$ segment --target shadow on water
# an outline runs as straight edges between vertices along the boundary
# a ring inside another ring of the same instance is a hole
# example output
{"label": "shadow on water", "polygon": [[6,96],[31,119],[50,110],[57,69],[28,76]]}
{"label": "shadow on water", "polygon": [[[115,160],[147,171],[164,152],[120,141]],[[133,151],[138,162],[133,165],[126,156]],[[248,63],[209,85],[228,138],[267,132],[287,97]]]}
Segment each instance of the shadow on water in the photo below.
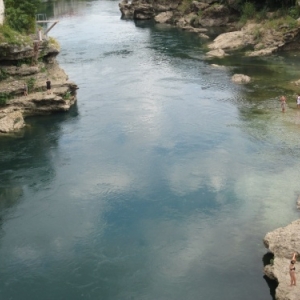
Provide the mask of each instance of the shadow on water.
{"label": "shadow on water", "polygon": [[59,139],[62,134],[61,129],[61,125],[72,120],[78,116],[78,111],[76,103],[68,113],[56,114],[39,117],[31,117],[26,119],[27,126],[20,132],[15,135],[5,136],[1,136],[0,161],[0,218],[11,208],[15,206],[20,200],[24,193],[24,188],[36,189],[37,190],[49,184],[55,176],[55,171],[52,165],[52,161],[56,159]]}

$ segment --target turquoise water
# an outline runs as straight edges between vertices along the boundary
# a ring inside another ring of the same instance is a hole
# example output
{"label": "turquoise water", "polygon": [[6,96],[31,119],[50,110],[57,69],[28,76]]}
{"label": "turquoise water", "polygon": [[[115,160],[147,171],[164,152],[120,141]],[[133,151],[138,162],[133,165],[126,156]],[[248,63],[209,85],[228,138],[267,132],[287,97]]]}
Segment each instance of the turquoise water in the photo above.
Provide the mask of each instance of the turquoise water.
{"label": "turquoise water", "polygon": [[[285,91],[279,85],[285,73],[288,80],[297,78],[298,56],[265,60],[237,58],[223,61],[206,61],[203,42],[197,36],[168,27],[151,23],[121,20],[117,1],[63,1],[51,7],[53,17],[61,21],[50,33],[61,43],[60,64],[79,86],[77,105],[68,113],[27,119],[28,126],[14,137],[2,137],[0,141],[0,219],[1,223],[0,240],[0,299],[50,299],[103,299],[107,300],[158,299],[262,300],[271,299],[269,287],[263,277],[262,258],[266,251],[261,240],[267,232],[297,219],[299,215],[295,209],[295,201],[299,191],[299,113],[294,107],[293,93],[288,94],[289,108],[285,114],[281,114],[278,96]],[[248,86],[236,86],[231,81],[231,74],[241,72],[255,76],[254,82]],[[222,64],[226,67],[213,67],[212,63]],[[286,67],[292,59],[294,67]]]}

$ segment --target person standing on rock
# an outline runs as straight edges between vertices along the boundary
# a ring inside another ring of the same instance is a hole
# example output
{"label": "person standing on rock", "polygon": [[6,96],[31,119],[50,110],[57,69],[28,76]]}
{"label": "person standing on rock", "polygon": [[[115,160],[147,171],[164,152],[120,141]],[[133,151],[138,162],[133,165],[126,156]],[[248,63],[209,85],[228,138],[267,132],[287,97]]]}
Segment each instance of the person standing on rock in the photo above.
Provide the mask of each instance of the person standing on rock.
{"label": "person standing on rock", "polygon": [[28,87],[26,83],[24,83],[23,90],[23,94],[24,96],[28,96]]}
{"label": "person standing on rock", "polygon": [[299,108],[300,106],[300,93],[298,93],[297,96],[297,108]]}
{"label": "person standing on rock", "polygon": [[293,256],[289,267],[289,271],[291,279],[291,283],[290,286],[296,286],[296,280],[295,269],[296,257],[296,253],[293,253]]}
{"label": "person standing on rock", "polygon": [[281,106],[282,112],[285,112],[286,106],[286,97],[285,96],[281,96],[280,100],[281,102]]}
{"label": "person standing on rock", "polygon": [[51,92],[51,80],[50,82],[49,78],[47,78],[46,85],[47,90],[47,94],[50,94]]}

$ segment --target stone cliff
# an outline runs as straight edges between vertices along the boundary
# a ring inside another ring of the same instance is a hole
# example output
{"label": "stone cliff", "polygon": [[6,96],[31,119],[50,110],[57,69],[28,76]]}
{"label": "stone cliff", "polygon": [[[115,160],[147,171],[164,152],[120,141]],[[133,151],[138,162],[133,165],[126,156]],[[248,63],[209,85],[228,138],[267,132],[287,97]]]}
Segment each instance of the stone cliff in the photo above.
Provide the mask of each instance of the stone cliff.
{"label": "stone cliff", "polygon": [[[24,119],[27,116],[46,114],[62,111],[66,111],[76,102],[76,95],[77,85],[69,80],[67,75],[59,66],[56,60],[59,50],[59,46],[56,41],[50,38],[40,42],[36,41],[27,42],[26,45],[13,45],[5,43],[0,44],[0,133],[7,133],[21,128],[25,126]],[[48,77],[52,84],[52,91],[49,95],[46,91],[46,82]],[[26,84],[28,89],[28,95],[24,95],[24,84]]]}
{"label": "stone cliff", "polygon": [[300,220],[298,220],[293,222],[289,225],[283,228],[279,228],[267,234],[264,239],[264,243],[267,248],[274,254],[274,258],[269,264],[265,266],[264,271],[266,276],[277,281],[278,282],[278,286],[276,290],[276,299],[281,300],[298,300],[300,296],[300,287],[299,283],[300,271],[300,262],[296,263],[296,277],[298,280],[297,286],[290,286],[290,280],[289,269],[290,261],[294,252],[298,254],[297,258],[299,261],[300,247]]}

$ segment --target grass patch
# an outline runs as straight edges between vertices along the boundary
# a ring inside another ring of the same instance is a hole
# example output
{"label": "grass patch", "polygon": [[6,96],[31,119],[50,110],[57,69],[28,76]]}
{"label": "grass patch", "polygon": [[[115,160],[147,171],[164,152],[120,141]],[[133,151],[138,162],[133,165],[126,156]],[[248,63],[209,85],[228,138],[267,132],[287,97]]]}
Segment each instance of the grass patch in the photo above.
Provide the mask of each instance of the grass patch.
{"label": "grass patch", "polygon": [[298,25],[297,21],[295,19],[288,15],[274,19],[269,20],[264,23],[264,25],[266,28],[273,29],[278,31],[279,30],[285,32],[292,29],[296,28]]}
{"label": "grass patch", "polygon": [[52,37],[49,37],[49,45],[51,45],[55,47],[56,49],[60,50],[60,45],[57,40]]}
{"label": "grass patch", "polygon": [[16,31],[12,29],[7,25],[3,25],[1,26],[0,27],[0,43],[5,43],[17,45],[27,45],[31,43],[31,40],[29,36],[23,35]]}

